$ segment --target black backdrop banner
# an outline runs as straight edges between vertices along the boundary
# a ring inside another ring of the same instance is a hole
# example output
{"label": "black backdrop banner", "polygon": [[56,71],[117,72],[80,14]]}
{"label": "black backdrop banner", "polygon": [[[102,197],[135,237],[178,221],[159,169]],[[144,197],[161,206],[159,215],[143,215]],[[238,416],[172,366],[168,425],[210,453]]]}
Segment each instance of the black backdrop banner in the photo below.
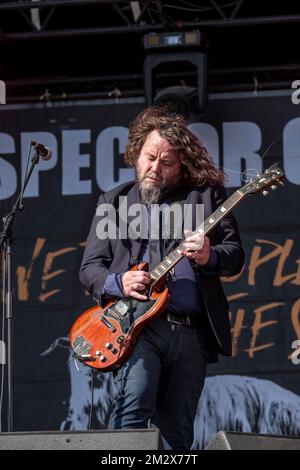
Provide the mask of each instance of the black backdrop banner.
{"label": "black backdrop banner", "polygon": [[[35,139],[53,150],[53,159],[38,164],[25,194],[23,211],[17,214],[14,226],[15,397],[15,430],[86,429],[90,394],[90,369],[80,365],[78,371],[69,356],[67,336],[74,319],[94,302],[79,284],[78,273],[85,241],[99,194],[134,177],[133,170],[125,167],[123,159],[128,133],[128,123],[145,107],[142,100],[124,100],[11,106],[1,105],[0,110],[0,196],[1,218],[6,214],[17,196],[26,165],[30,141]],[[300,208],[300,126],[299,107],[293,104],[289,92],[260,92],[211,96],[207,113],[199,121],[190,124],[191,129],[201,137],[217,164],[224,168],[228,178],[228,196],[243,183],[242,179],[249,178],[278,160],[286,175],[285,185],[265,198],[260,195],[248,197],[235,209],[247,258],[243,272],[233,278],[222,279],[230,303],[234,356],[209,367],[209,375],[197,419],[203,420],[209,408],[213,409],[204,431],[196,424],[195,447],[201,447],[218,428],[233,430],[294,434],[298,432],[300,409],[299,367],[294,341],[300,338]],[[97,378],[94,417],[94,427],[104,427],[113,390],[110,374],[99,374]],[[2,424],[5,431],[5,401]],[[249,407],[256,410],[249,414]]]}

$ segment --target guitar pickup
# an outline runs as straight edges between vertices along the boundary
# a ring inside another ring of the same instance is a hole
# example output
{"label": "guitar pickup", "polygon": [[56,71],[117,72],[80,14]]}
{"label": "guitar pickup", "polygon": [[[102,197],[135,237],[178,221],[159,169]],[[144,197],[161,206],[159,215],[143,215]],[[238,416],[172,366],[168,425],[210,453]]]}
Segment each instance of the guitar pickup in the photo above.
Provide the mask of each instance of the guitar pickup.
{"label": "guitar pickup", "polygon": [[102,316],[101,319],[102,322],[113,332],[117,331],[116,330],[116,328],[108,321],[106,317]]}

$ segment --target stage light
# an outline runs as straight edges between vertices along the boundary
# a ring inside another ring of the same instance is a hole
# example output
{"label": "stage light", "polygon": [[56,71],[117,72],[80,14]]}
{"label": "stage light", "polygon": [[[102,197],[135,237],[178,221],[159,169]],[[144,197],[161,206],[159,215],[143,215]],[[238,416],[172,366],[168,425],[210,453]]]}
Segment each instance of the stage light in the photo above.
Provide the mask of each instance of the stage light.
{"label": "stage light", "polygon": [[170,114],[181,114],[188,118],[192,116],[196,116],[199,112],[198,101],[198,97],[197,88],[183,85],[181,86],[174,86],[166,88],[157,93],[154,99],[153,104],[157,105],[162,104],[167,105],[169,109]]}
{"label": "stage light", "polygon": [[[167,33],[150,33],[144,36],[144,48],[147,54],[144,63],[144,80],[145,100],[147,106],[160,103],[168,103],[171,109],[175,111],[177,109],[188,118],[192,115],[196,116],[200,114],[204,111],[207,100],[208,74],[208,60],[206,52],[206,42],[205,35],[201,32],[197,30],[192,31]],[[186,66],[187,61],[196,69],[196,87],[184,85],[178,87],[178,79],[174,84],[174,79],[165,79],[166,87],[157,93],[156,92],[153,85],[158,66],[175,63],[177,68]]]}
{"label": "stage light", "polygon": [[205,47],[205,35],[198,30],[193,31],[184,32],[164,33],[149,33],[144,36],[144,48],[149,51],[153,50],[162,49],[173,49],[175,48],[180,49],[198,47]]}

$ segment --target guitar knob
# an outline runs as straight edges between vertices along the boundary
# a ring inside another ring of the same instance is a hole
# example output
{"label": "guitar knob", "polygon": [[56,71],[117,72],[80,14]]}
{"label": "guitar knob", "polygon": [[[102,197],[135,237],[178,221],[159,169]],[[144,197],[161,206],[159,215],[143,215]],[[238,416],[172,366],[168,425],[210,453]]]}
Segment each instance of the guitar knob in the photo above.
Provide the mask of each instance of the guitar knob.
{"label": "guitar knob", "polygon": [[125,339],[124,336],[120,336],[117,338],[117,341],[120,345],[124,340]]}
{"label": "guitar knob", "polygon": [[271,188],[272,190],[276,190],[277,188],[277,186],[276,185],[272,185]]}
{"label": "guitar knob", "polygon": [[105,347],[110,350],[111,350],[113,345],[110,343],[106,343]]}
{"label": "guitar knob", "polygon": [[268,191],[264,190],[262,194],[264,195],[262,196],[267,196],[269,194]]}
{"label": "guitar knob", "polygon": [[102,355],[101,355],[99,359],[100,359],[101,362],[105,362],[106,361],[106,357]]}
{"label": "guitar knob", "polygon": [[80,356],[80,360],[82,360],[86,362],[92,362],[96,361],[96,358],[92,356],[90,355],[92,354],[84,354]]}
{"label": "guitar knob", "polygon": [[118,349],[114,348],[112,348],[111,351],[113,354],[117,354],[118,353]]}

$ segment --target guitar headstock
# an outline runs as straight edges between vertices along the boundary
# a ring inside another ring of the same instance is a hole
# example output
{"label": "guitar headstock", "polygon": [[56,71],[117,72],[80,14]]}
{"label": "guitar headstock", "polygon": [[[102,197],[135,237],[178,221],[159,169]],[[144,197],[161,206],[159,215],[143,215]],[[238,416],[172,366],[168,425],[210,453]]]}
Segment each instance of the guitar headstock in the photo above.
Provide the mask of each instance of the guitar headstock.
{"label": "guitar headstock", "polygon": [[248,183],[239,189],[239,192],[241,192],[245,195],[250,194],[255,194],[262,191],[264,195],[268,194],[267,189],[270,188],[273,190],[280,184],[283,185],[282,180],[284,178],[284,174],[282,170],[278,167],[278,163],[276,163],[265,170],[259,175],[253,179]]}

